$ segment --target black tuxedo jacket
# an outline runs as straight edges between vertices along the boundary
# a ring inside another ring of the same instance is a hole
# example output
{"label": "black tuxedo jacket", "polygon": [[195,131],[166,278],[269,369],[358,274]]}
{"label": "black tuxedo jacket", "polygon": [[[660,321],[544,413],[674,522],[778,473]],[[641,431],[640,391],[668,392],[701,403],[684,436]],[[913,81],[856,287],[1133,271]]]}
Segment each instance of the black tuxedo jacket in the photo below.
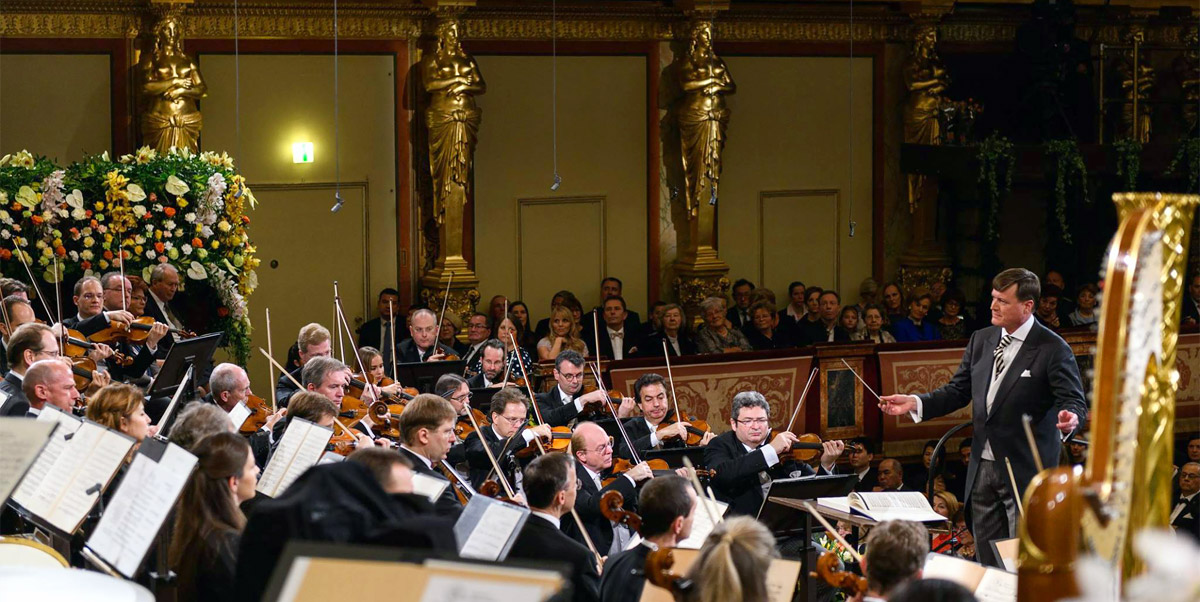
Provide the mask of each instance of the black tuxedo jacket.
{"label": "black tuxedo jacket", "polygon": [[[658,331],[644,337],[639,346],[638,357],[663,357],[663,346],[662,341],[666,339],[666,335]],[[680,355],[694,355],[698,353],[698,347],[688,335],[680,333],[677,340],[680,348],[681,354],[677,354],[668,341],[667,348],[668,353],[673,357],[677,357]]]}
{"label": "black tuxedo jacket", "polygon": [[[483,389],[487,387],[484,381],[484,376],[481,371],[480,373],[474,375],[467,379],[468,387],[471,389]],[[502,375],[500,378],[502,379]]]}
{"label": "black tuxedo jacket", "polygon": [[1065,409],[1075,413],[1083,425],[1087,420],[1087,407],[1076,362],[1069,346],[1055,333],[1035,321],[998,387],[990,413],[985,406],[993,369],[993,353],[1001,337],[1001,328],[993,326],[973,332],[959,368],[947,384],[933,392],[919,395],[922,403],[922,419],[937,418],[971,403],[974,429],[970,462],[964,487],[965,501],[971,496],[985,442],[989,442],[996,461],[1009,460],[1021,495],[1037,470],[1024,433],[1022,415],[1030,415],[1039,453],[1047,468],[1057,466],[1061,450],[1060,433],[1056,427],[1058,411]]}
{"label": "black tuxedo jacket", "polygon": [[[601,514],[600,505],[601,496],[610,491],[617,491],[623,496],[625,510],[636,510],[637,486],[628,478],[619,475],[612,483],[602,489],[598,488],[583,465],[576,458],[576,480],[578,489],[575,504],[575,510],[597,549],[602,555],[606,555],[613,542],[613,524]],[[562,522],[562,530],[578,542],[585,543],[575,522],[571,519]],[[610,474],[612,470],[607,470],[600,474],[602,479]]]}
{"label": "black tuxedo jacket", "polygon": [[727,309],[726,316],[734,328],[741,329],[748,327],[752,328],[752,319],[750,316],[750,310],[748,307],[745,311],[745,317],[743,320],[742,312],[735,306]]}
{"label": "black tuxedo jacket", "polygon": [[874,466],[870,466],[864,476],[859,477],[858,481],[854,488],[854,492],[871,492],[878,484],[878,471]]}
{"label": "black tuxedo jacket", "polygon": [[[456,517],[461,514],[462,508],[450,485],[444,490],[439,498],[434,503],[435,512],[439,515]],[[409,459],[415,472],[448,482],[447,478],[438,470],[428,467],[425,459],[402,447],[397,449],[400,453]]]}
{"label": "black tuxedo jacket", "polygon": [[704,458],[706,466],[716,472],[710,482],[717,499],[730,505],[727,515],[742,515],[757,516],[763,501],[762,485],[758,473],[767,472],[771,479],[789,478],[796,471],[802,476],[811,476],[817,473],[807,464],[794,462],[790,457],[781,457],[780,462],[769,468],[761,447],[750,453],[737,438],[735,431],[728,431],[716,437],[705,447]]}
{"label": "black tuxedo jacket", "polygon": [[275,394],[275,407],[287,407],[291,397],[293,395],[300,390],[293,381],[301,382],[302,368],[297,368],[290,373],[291,378],[282,373],[276,383]]}
{"label": "black tuxedo jacket", "polygon": [[[416,344],[413,339],[407,339],[399,342],[397,347],[398,353],[397,357],[399,363],[418,363],[424,361],[424,359],[419,352]],[[440,343],[436,343],[437,347],[445,354],[457,354],[453,349]],[[390,355],[385,361],[385,370],[390,370]],[[432,354],[432,348],[425,353],[425,358]]]}
{"label": "black tuxedo jacket", "polygon": [[545,519],[539,516],[530,516],[527,520],[510,550],[508,557],[568,564],[572,567],[571,582],[574,590],[573,601],[578,602],[593,602],[599,599],[599,577],[595,564],[595,559],[588,549],[568,536]]}
{"label": "black tuxedo jacket", "polygon": [[535,401],[545,423],[552,427],[559,426],[566,426],[570,421],[578,416],[579,412],[574,403],[579,394],[574,395],[571,400],[564,400],[557,385],[549,391],[536,394]]}
{"label": "black tuxedo jacket", "polygon": [[[623,423],[624,429],[635,449],[639,458],[645,459],[645,454],[654,449],[651,443],[651,428],[642,416],[626,419]],[[618,437],[616,444],[617,455],[623,458],[632,459],[625,442]],[[661,442],[663,449],[683,447],[685,442],[678,438],[672,438]]]}
{"label": "black tuxedo jacket", "polygon": [[[141,377],[155,360],[157,355],[150,353],[146,345],[139,345],[136,350],[129,343],[115,343],[111,345],[113,350],[134,358],[133,364],[129,366],[120,366],[113,362],[108,362],[107,369],[114,382],[135,379]],[[81,321],[77,315],[62,319],[63,324],[69,328],[78,331],[86,337],[90,336],[109,327],[110,323],[103,312]],[[169,335],[160,340],[156,353],[162,352],[162,345],[171,343]],[[154,305],[152,299],[147,300],[147,309]]]}
{"label": "black tuxedo jacket", "polygon": [[[623,328],[622,349],[622,359],[627,359],[632,357],[641,349],[640,324],[636,323],[632,324],[627,320]],[[608,336],[607,326],[601,325],[599,340],[599,356],[607,358],[614,358],[612,341]],[[583,334],[590,347],[596,344],[596,339],[590,331]]]}
{"label": "black tuxedo jacket", "polygon": [[610,558],[606,561],[600,585],[600,602],[624,602],[640,600],[646,582],[645,563],[650,551],[648,546],[640,544],[629,550],[624,551]]}
{"label": "black tuxedo jacket", "polygon": [[[158,322],[166,324],[170,327],[170,323],[165,315],[159,308],[153,297],[149,297],[148,291],[144,311],[144,315],[152,317]],[[156,358],[160,359],[165,358],[167,354],[175,342],[173,334],[167,334],[159,343],[157,347]],[[175,307],[171,310],[175,313]]]}
{"label": "black tuxedo jacket", "polygon": [[1196,301],[1191,299],[1185,294],[1181,305],[1182,305],[1181,323],[1189,319],[1189,318],[1195,322],[1200,323],[1200,304]]}
{"label": "black tuxedo jacket", "polygon": [[[358,347],[370,346],[382,352],[390,339],[391,333],[381,334],[381,325],[382,321],[379,316],[363,323],[357,331],[358,335]],[[408,332],[405,315],[396,315],[395,335],[397,339],[403,339]]]}
{"label": "black tuxedo jacket", "polygon": [[[1195,542],[1200,542],[1200,493],[1193,496],[1183,509],[1171,524],[1177,534],[1184,535],[1189,535]],[[1172,513],[1179,500],[1179,495],[1171,503],[1170,510]]]}
{"label": "black tuxedo jacket", "polygon": [[463,444],[466,459],[469,469],[469,478],[474,488],[478,489],[489,474],[494,472],[491,462],[484,447],[485,442],[511,485],[515,487],[515,472],[522,468],[521,462],[517,461],[513,454],[525,446],[519,430],[512,441],[498,437],[490,426],[481,426],[482,440],[480,431],[474,431],[465,438]]}
{"label": "black tuxedo jacket", "polygon": [[22,389],[22,380],[10,371],[0,382],[0,393],[7,395],[0,405],[0,416],[25,417],[30,407],[29,402]]}

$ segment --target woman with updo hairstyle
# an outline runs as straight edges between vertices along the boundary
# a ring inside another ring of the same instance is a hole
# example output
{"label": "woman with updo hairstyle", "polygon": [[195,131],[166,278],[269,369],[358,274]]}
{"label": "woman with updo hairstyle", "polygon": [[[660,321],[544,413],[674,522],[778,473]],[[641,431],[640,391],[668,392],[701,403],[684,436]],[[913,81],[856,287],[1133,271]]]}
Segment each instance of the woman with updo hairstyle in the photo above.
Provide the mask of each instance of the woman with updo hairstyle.
{"label": "woman with updo hairstyle", "polygon": [[88,419],[108,428],[119,431],[132,437],[139,443],[146,438],[157,434],[158,426],[151,426],[151,418],[145,413],[143,393],[136,387],[125,384],[111,384],[101,388],[88,403],[86,413]]}
{"label": "woman with updo hairstyle", "polygon": [[168,557],[170,565],[178,574],[177,601],[233,600],[237,596],[234,588],[240,535],[246,520],[238,505],[254,496],[259,472],[246,439],[237,433],[219,433],[203,438],[194,450],[198,461],[180,496]]}
{"label": "woman with updo hairstyle", "polygon": [[745,602],[768,602],[769,596],[767,584],[768,570],[773,559],[778,557],[774,537],[767,528],[752,517],[741,516],[727,519],[717,524],[709,534],[687,576],[695,585],[686,595],[687,602],[723,602],[734,600]]}

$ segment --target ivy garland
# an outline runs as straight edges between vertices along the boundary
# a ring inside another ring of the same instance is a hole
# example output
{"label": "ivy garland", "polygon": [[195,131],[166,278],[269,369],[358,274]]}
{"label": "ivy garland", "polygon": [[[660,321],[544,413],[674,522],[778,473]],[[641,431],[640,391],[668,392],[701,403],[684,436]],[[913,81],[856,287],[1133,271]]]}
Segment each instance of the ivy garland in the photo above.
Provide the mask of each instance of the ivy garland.
{"label": "ivy garland", "polygon": [[1069,179],[1075,179],[1084,202],[1090,203],[1087,187],[1087,177],[1085,164],[1076,140],[1072,139],[1064,140],[1050,140],[1045,143],[1045,153],[1056,158],[1055,181],[1055,212],[1061,228],[1063,241],[1069,245],[1073,244],[1067,220],[1067,191]]}
{"label": "ivy garland", "polygon": [[1132,138],[1123,138],[1113,142],[1113,147],[1117,154],[1116,168],[1118,176],[1125,176],[1125,192],[1133,192],[1137,190],[1137,179],[1140,172],[1140,157],[1143,147],[1141,142]]}
{"label": "ivy garland", "polygon": [[1200,191],[1200,137],[1191,137],[1183,140],[1166,170],[1166,175],[1173,175],[1182,163],[1187,165],[1187,179],[1184,187],[1184,191],[1193,192]]}
{"label": "ivy garland", "polygon": [[[977,159],[979,163],[979,173],[977,181],[986,191],[989,204],[986,234],[987,240],[994,241],[998,239],[998,219],[1001,198],[1009,193],[1012,187],[1012,175],[1015,163],[1014,145],[1007,137],[994,133],[979,144]],[[1003,188],[1001,188],[1000,173],[1003,172]]]}

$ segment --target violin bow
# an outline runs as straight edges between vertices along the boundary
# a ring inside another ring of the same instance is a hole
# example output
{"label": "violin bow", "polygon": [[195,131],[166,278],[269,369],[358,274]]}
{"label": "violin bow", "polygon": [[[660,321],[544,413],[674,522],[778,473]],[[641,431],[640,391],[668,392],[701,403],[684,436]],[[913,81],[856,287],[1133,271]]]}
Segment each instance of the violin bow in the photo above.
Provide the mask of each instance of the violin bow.
{"label": "violin bow", "polygon": [[390,318],[389,323],[390,336],[389,339],[391,361],[393,370],[392,376],[395,380],[397,376],[397,366],[395,332],[395,320],[396,316],[391,299],[389,299],[388,305]]}
{"label": "violin bow", "polygon": [[[53,267],[55,279],[57,319],[61,326],[62,320],[61,305],[61,278],[58,269],[57,255],[53,256]],[[65,335],[65,329],[60,326],[57,332],[59,343],[58,356],[62,358]],[[124,280],[122,275],[122,299],[124,302]]]}
{"label": "violin bow", "polygon": [[[306,390],[306,388],[304,387],[270,356],[267,351],[260,347],[259,350],[268,360],[272,364],[285,375],[286,375],[291,382],[297,386],[299,390]],[[334,421],[335,425],[341,427],[343,431],[353,437],[357,434],[353,432],[335,416]]]}
{"label": "violin bow", "polygon": [[694,466],[690,459],[685,455],[683,458],[683,462],[688,471],[688,476],[693,486],[700,501],[700,505],[704,507],[706,513],[714,526],[724,520],[723,514],[719,516],[715,502],[710,492],[706,492],[700,483]]}
{"label": "violin bow", "polygon": [[[11,337],[12,333],[12,329],[11,325],[5,304],[0,299],[0,315],[2,315],[3,321],[7,332],[7,336]],[[60,346],[61,348],[61,341]]]}
{"label": "violin bow", "polygon": [[[630,452],[631,459],[635,465],[640,464],[642,461],[628,436],[621,420],[617,415],[617,410],[613,405],[603,386],[599,387],[604,394],[604,400],[613,416],[619,431]],[[599,384],[603,385],[600,374],[593,365],[594,376]]]}
{"label": "violin bow", "polygon": [[27,273],[30,279],[30,283],[41,303],[48,319],[53,319],[54,315],[48,306],[45,297],[37,284],[29,265],[24,256],[24,253],[17,244],[17,237],[14,237],[14,245],[15,253],[19,258]]}
{"label": "violin bow", "polygon": [[794,427],[794,423],[798,415],[800,409],[805,399],[811,385],[818,371],[819,365],[814,365],[813,369],[810,370],[810,374],[802,393],[800,397],[798,398],[796,407],[785,431],[791,431]]}
{"label": "violin bow", "polygon": [[477,436],[479,436],[489,460],[507,495],[511,499],[515,497],[514,492],[503,472],[500,469],[498,462],[492,452],[489,445],[483,439],[481,428],[478,422],[470,410],[466,413],[475,429]]}
{"label": "violin bow", "polygon": [[345,365],[345,348],[343,336],[339,321],[340,317],[340,307],[338,281],[333,281],[334,296],[333,303],[334,301],[333,315],[335,329],[337,336],[339,351],[339,359]]}
{"label": "violin bow", "polygon": [[[125,284],[126,282],[124,268],[124,260],[125,262],[123,243],[123,235],[118,235],[118,257],[119,271],[121,279],[121,295],[122,311],[128,311],[125,299]],[[58,278],[56,270],[56,280]]]}
{"label": "violin bow", "polygon": [[[269,363],[268,368],[268,373],[271,390],[271,399],[270,403],[272,410],[272,414],[276,410],[275,405],[276,394],[277,390],[276,385],[276,380],[273,374],[274,368]],[[269,307],[265,308],[267,347],[268,356],[273,354],[270,319],[270,312]]]}
{"label": "violin bow", "polygon": [[[352,336],[340,302],[340,297],[335,296],[335,307],[339,321],[338,324],[345,332],[346,336],[352,340]],[[364,382],[364,386],[369,387],[375,386],[368,382],[369,378],[361,357],[355,348],[352,354],[355,358]],[[338,334],[341,334],[341,329]]]}
{"label": "violin bow", "polygon": [[684,416],[680,415],[676,394],[669,357],[669,352],[666,339],[664,338],[662,342],[666,367],[668,374],[668,379],[671,390],[672,401],[676,418],[676,420],[683,421]]}
{"label": "violin bow", "polygon": [[[514,347],[514,353],[518,359],[518,363],[522,372],[525,376],[525,382],[530,401],[539,424],[544,424],[543,418],[533,392],[531,385],[531,378],[524,364],[520,354],[515,352],[517,348],[514,334],[510,333],[510,340],[512,340]],[[541,447],[539,439],[539,448]]]}
{"label": "violin bow", "polygon": [[438,317],[437,327],[438,329],[438,336],[435,342],[435,353],[436,351],[436,346],[440,344],[440,334],[445,313],[447,309],[449,296],[454,276],[454,272],[450,271],[445,292],[443,297],[443,301],[441,311]]}

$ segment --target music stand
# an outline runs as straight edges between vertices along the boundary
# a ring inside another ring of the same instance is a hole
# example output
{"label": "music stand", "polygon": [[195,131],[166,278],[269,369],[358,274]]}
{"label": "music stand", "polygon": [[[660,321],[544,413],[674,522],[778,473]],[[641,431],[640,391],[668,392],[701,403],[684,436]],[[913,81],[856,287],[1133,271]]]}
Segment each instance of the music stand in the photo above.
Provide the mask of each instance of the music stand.
{"label": "music stand", "polygon": [[769,498],[776,497],[798,500],[814,500],[820,497],[846,497],[858,482],[857,475],[820,475],[805,477],[773,480],[769,489],[759,510],[757,518],[774,533],[776,537],[806,533],[808,531],[806,519],[809,514],[781,504],[768,502]]}
{"label": "music stand", "polygon": [[657,450],[651,450],[643,454],[643,460],[661,459],[667,462],[669,468],[675,468],[684,467],[683,458],[687,457],[695,467],[702,468],[706,466],[704,460],[704,447],[682,447],[678,448],[668,448]]}
{"label": "music stand", "polygon": [[428,393],[432,391],[436,382],[442,375],[450,373],[461,375],[465,367],[465,361],[461,360],[445,361],[403,363],[396,365],[396,380],[407,386],[416,388],[422,393]]}
{"label": "music stand", "polygon": [[472,407],[484,413],[485,416],[489,414],[491,401],[493,397],[502,388],[498,387],[488,387],[482,388],[470,389],[471,396],[470,403]]}
{"label": "music stand", "polygon": [[[182,340],[174,344],[168,353],[160,370],[148,389],[147,396],[151,398],[168,397],[174,394],[175,389],[183,379],[188,367],[192,365],[199,367],[211,361],[213,355],[223,336],[220,331]],[[191,379],[190,389],[187,393],[187,399],[194,398],[195,379]]]}

